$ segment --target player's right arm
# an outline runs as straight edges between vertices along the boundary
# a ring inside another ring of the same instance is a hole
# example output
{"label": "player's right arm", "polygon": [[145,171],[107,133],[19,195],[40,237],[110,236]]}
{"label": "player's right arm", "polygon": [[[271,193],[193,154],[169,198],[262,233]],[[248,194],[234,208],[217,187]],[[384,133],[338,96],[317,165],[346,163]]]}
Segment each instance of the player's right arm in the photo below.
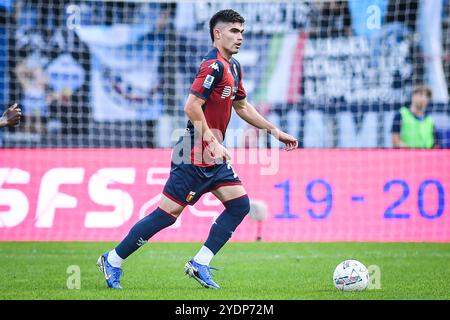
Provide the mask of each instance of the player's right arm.
{"label": "player's right arm", "polygon": [[397,112],[394,117],[392,126],[391,131],[392,140],[392,144],[394,148],[408,148],[408,147],[401,139],[400,133],[401,131],[402,120],[400,112]]}
{"label": "player's right arm", "polygon": [[228,161],[231,158],[228,152],[220,142],[216,138],[208,125],[202,108],[214,88],[221,80],[223,73],[223,64],[217,60],[203,61],[192,85],[190,93],[185,104],[184,110],[187,116],[193,125],[197,133],[201,135],[203,141],[207,143],[211,156],[215,159],[223,159],[224,156]]}
{"label": "player's right arm", "polygon": [[231,160],[231,156],[225,148],[217,139],[212,132],[207,123],[202,107],[205,102],[206,101],[192,94],[189,94],[185,105],[184,110],[189,119],[198,133],[201,134],[202,140],[208,144],[208,148],[213,159],[222,159],[224,156],[227,160]]}
{"label": "player's right arm", "polygon": [[21,116],[21,110],[17,103],[16,103],[6,109],[1,118],[0,119],[0,128],[8,126],[11,127],[18,124],[20,122]]}

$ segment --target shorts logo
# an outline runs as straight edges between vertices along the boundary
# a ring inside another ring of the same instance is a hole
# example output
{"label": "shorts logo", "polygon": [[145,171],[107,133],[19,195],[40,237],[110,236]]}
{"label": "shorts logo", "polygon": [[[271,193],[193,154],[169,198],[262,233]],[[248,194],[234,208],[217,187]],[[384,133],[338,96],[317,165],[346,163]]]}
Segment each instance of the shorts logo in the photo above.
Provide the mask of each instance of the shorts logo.
{"label": "shorts logo", "polygon": [[208,75],[207,76],[204,81],[203,86],[204,87],[208,89],[210,89],[213,82],[215,78],[213,77],[215,76]]}
{"label": "shorts logo", "polygon": [[230,96],[232,91],[232,88],[229,86],[225,86],[222,93],[221,98],[224,99]]}
{"label": "shorts logo", "polygon": [[210,65],[208,66],[211,68],[217,71],[219,71],[219,68],[217,63],[215,62]]}
{"label": "shorts logo", "polygon": [[186,198],[186,202],[190,202],[194,197],[196,193],[192,191],[191,190]]}

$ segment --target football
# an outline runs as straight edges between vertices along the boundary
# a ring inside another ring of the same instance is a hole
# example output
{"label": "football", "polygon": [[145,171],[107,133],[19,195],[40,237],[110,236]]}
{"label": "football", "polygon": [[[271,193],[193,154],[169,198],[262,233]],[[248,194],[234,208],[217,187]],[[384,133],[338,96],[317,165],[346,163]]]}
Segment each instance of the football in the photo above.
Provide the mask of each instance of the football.
{"label": "football", "polygon": [[333,282],[336,289],[343,291],[362,291],[366,289],[368,285],[369,279],[369,274],[367,268],[360,262],[356,260],[345,260],[337,265],[334,272],[333,277]]}
{"label": "football", "polygon": [[268,210],[267,205],[264,201],[257,200],[254,200],[250,201],[250,209],[248,213],[248,214],[253,220],[258,221],[263,221],[267,218],[268,214]]}

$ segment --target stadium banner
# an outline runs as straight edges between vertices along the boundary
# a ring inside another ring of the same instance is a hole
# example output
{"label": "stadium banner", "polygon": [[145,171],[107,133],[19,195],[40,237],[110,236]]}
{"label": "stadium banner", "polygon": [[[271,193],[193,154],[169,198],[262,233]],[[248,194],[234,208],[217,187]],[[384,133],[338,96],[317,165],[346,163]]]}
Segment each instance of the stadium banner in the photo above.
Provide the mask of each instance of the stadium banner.
{"label": "stadium banner", "polygon": [[81,40],[88,45],[92,56],[91,63],[91,88],[94,120],[99,121],[153,120],[158,118],[162,110],[162,101],[161,80],[158,73],[159,63],[164,43],[161,35],[156,35],[150,32],[149,27],[143,26],[116,25],[112,26],[84,26],[77,29],[77,33]]}
{"label": "stadium banner", "polygon": [[[412,56],[413,44],[410,32],[400,24],[384,25],[373,37],[361,36],[335,37],[324,38],[314,37],[306,32],[297,30],[285,30],[278,32],[258,33],[246,30],[245,45],[234,57],[243,65],[243,80],[249,100],[258,106],[269,105],[279,109],[286,104],[293,104],[307,110],[315,110],[319,107],[328,113],[335,113],[336,110],[356,113],[379,110],[381,105],[386,105],[389,111],[399,107],[396,104],[410,100],[414,67]],[[178,78],[185,78],[184,92],[187,92],[201,59],[202,55],[210,49],[208,34],[193,33],[186,36],[180,34],[177,48],[178,56],[184,56],[187,44],[182,41],[192,44],[192,56],[189,61],[194,67],[188,77],[184,76],[186,69],[178,70]]]}
{"label": "stadium banner", "polygon": [[[252,202],[252,212],[267,208],[267,218],[259,223],[248,216],[233,235],[232,241],[254,241],[259,237],[264,241],[375,241],[450,242],[450,216],[448,198],[450,191],[449,150],[313,149],[288,152],[276,149],[235,149],[233,153],[232,167],[243,182]],[[163,186],[169,174],[171,149],[3,149],[0,156],[0,241],[120,241],[138,220],[153,210],[158,204]],[[174,225],[156,235],[151,241],[202,241],[206,238],[212,222],[223,210],[223,205],[211,194],[206,194],[193,206],[188,206]]]}
{"label": "stadium banner", "polygon": [[317,39],[308,39],[304,45],[303,62],[303,99],[311,104],[337,102],[345,102],[341,105],[355,104],[374,103],[380,102],[391,103],[409,100],[412,88],[413,64],[411,52],[413,44],[409,32],[406,27],[397,24],[385,26],[375,35],[371,37],[361,36]]}

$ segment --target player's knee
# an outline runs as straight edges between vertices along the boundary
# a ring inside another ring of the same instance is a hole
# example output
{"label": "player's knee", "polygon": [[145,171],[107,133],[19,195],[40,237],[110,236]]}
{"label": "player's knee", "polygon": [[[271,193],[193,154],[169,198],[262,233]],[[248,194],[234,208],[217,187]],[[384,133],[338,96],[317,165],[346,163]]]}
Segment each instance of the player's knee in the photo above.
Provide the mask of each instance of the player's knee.
{"label": "player's knee", "polygon": [[159,207],[159,208],[175,218],[178,218],[181,214],[184,208],[185,207],[177,208],[169,208],[166,210],[160,206]]}
{"label": "player's knee", "polygon": [[159,205],[159,208],[164,211],[168,213],[176,218],[181,214],[184,209],[184,207],[163,195]]}
{"label": "player's knee", "polygon": [[243,218],[247,215],[250,209],[250,202],[249,198],[247,194],[245,194],[245,195],[225,202],[224,205],[227,210],[228,211],[232,214],[240,217]]}

